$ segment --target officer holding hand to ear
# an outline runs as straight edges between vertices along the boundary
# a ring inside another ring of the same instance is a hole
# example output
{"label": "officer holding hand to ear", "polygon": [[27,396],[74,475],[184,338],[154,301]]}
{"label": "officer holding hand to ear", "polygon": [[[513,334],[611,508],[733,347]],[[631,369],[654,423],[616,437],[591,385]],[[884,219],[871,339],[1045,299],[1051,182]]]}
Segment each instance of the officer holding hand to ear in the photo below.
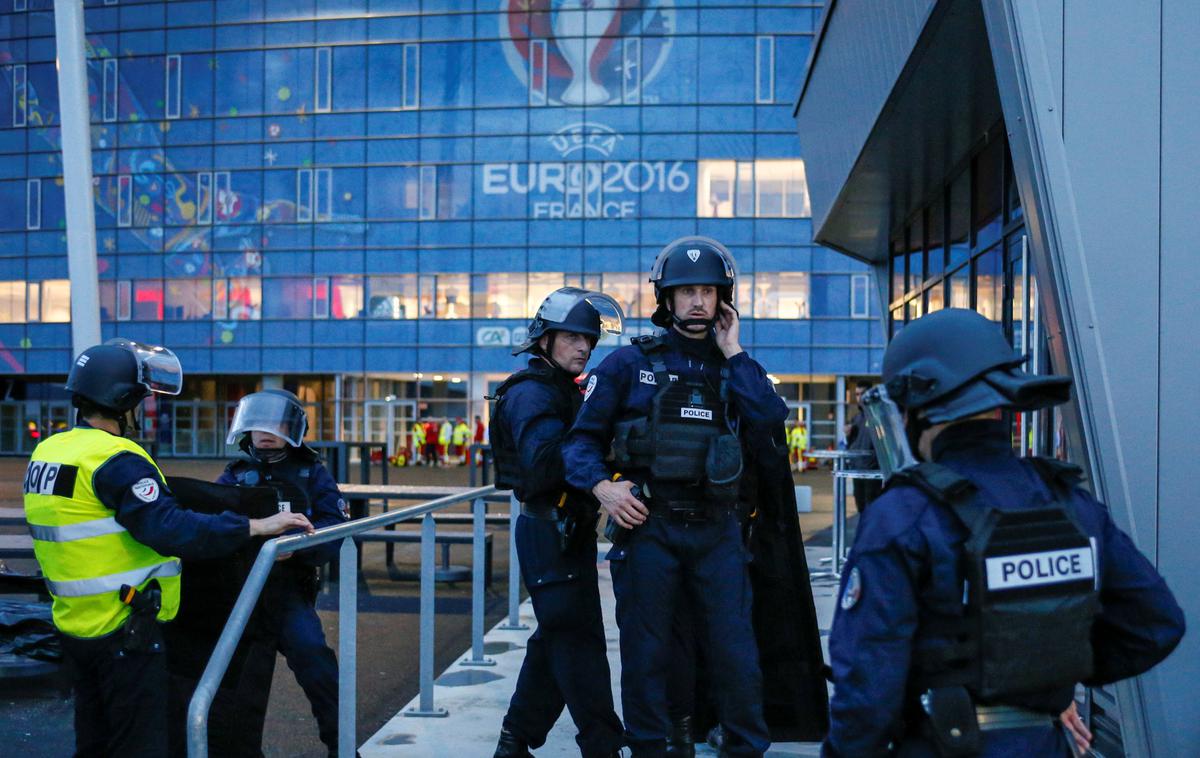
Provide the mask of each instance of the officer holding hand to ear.
{"label": "officer holding hand to ear", "polygon": [[1071,741],[1085,751],[1090,736],[1072,706],[1075,684],[1103,685],[1143,673],[1171,654],[1185,632],[1182,612],[1161,576],[1091,494],[1080,487],[1080,469],[1058,460],[1016,457],[1002,410],[1023,413],[1068,401],[1070,378],[1027,374],[997,324],[970,310],[947,308],[909,323],[889,344],[883,360],[883,385],[866,393],[863,401],[888,485],[860,526],[846,566],[829,645],[834,679],[830,733],[823,746],[823,756],[1071,756]]}
{"label": "officer holding hand to ear", "polygon": [[569,484],[593,493],[612,521],[630,532],[621,549],[610,553],[621,637],[622,693],[626,735],[634,756],[664,756],[671,733],[667,689],[672,660],[674,616],[686,593],[694,611],[694,619],[711,662],[720,719],[726,736],[721,755],[761,756],[771,743],[763,713],[762,676],[752,622],[752,593],[738,507],[742,470],[742,443],[752,438],[769,445],[788,412],[762,367],[741,348],[738,315],[734,308],[735,268],[732,254],[715,239],[684,236],[660,251],[651,274],[659,307],[652,320],[666,331],[615,351],[589,376],[580,413],[562,451]]}

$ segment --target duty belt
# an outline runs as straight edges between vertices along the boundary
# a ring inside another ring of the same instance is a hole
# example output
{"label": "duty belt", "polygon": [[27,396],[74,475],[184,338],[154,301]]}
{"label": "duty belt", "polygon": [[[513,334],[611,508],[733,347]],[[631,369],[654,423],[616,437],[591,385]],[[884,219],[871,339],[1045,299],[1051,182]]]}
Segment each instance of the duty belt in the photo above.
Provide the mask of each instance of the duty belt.
{"label": "duty belt", "polygon": [[1020,707],[1004,705],[975,705],[977,723],[981,731],[989,731],[1019,728],[1048,727],[1053,727],[1053,720],[1051,716]]}
{"label": "duty belt", "polygon": [[558,520],[558,508],[554,505],[546,504],[536,505],[538,504],[521,503],[521,514],[530,518],[541,520],[554,521]]}
{"label": "duty belt", "polygon": [[712,506],[704,500],[655,498],[651,497],[648,502],[651,517],[667,519],[673,521],[688,523],[706,522],[712,520],[715,514]]}

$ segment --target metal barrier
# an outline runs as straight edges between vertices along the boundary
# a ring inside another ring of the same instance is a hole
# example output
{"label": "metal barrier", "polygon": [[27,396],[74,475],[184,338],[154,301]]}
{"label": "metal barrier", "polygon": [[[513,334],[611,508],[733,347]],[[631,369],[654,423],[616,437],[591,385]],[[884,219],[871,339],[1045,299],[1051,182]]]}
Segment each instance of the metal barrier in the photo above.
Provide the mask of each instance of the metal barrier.
{"label": "metal barrier", "polygon": [[[339,736],[338,755],[349,758],[356,754],[356,680],[358,566],[354,535],[421,516],[421,545],[419,675],[420,691],[418,708],[405,711],[405,716],[446,716],[447,712],[434,706],[434,569],[436,525],[432,513],[459,503],[471,501],[473,513],[472,620],[472,653],[465,665],[494,665],[483,654],[485,497],[497,491],[492,485],[448,496],[417,505],[321,529],[312,534],[277,537],[266,542],[261,549],[198,684],[188,708],[188,757],[206,758],[208,754],[207,726],[210,707],[277,556],[341,540],[339,559]],[[518,617],[511,598],[519,589],[515,551],[510,548],[510,623]],[[520,507],[513,499],[512,524]]]}
{"label": "metal barrier", "polygon": [[831,527],[832,556],[820,562],[830,562],[830,569],[813,572],[811,578],[815,580],[824,579],[840,579],[842,569],[848,550],[846,542],[847,521],[846,482],[852,479],[882,479],[882,475],[877,471],[847,469],[846,464],[848,460],[874,456],[873,452],[865,451],[834,450],[830,451],[812,451],[808,456],[820,460],[833,460],[833,519]]}

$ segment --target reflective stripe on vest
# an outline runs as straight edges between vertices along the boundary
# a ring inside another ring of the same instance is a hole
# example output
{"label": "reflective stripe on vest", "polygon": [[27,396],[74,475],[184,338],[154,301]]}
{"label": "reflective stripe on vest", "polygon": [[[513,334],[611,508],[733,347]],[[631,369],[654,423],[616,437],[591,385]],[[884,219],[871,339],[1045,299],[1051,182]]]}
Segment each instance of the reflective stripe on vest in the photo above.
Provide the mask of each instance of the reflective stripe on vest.
{"label": "reflective stripe on vest", "polygon": [[145,451],[133,441],[96,429],[81,427],[46,438],[34,450],[23,488],[26,519],[34,542],[34,550],[53,600],[52,615],[55,626],[66,635],[82,638],[102,637],[122,627],[130,611],[120,600],[117,592],[123,583],[142,589],[151,581],[157,581],[162,591],[162,606],[157,618],[163,622],[174,618],[179,608],[180,566],[178,559],[166,556],[139,542],[115,520],[116,513],[100,500],[93,488],[94,473],[115,456],[128,452],[146,460],[162,479],[161,471]]}
{"label": "reflective stripe on vest", "polygon": [[127,530],[115,521],[115,517],[108,517],[90,521],[60,526],[29,525],[29,531],[35,540],[50,542],[69,542],[109,534],[125,532]]}
{"label": "reflective stripe on vest", "polygon": [[156,565],[90,579],[84,579],[68,581],[54,581],[47,579],[46,583],[52,594],[61,597],[81,597],[119,591],[122,585],[139,586],[155,578],[175,577],[181,575],[181,562],[177,559],[168,559],[164,562]]}

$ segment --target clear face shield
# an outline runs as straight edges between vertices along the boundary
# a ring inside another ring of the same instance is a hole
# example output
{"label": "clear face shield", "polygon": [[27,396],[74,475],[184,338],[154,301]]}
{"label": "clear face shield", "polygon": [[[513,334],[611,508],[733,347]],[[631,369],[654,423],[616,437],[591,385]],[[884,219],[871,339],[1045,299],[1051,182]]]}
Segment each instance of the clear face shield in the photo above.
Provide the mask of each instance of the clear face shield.
{"label": "clear face shield", "polygon": [[175,354],[165,347],[146,345],[122,338],[112,338],[104,344],[124,347],[134,354],[138,364],[138,381],[151,392],[170,395],[179,395],[182,389],[183,374],[180,362]]}
{"label": "clear face shield", "polygon": [[600,314],[600,337],[601,341],[607,335],[620,335],[623,330],[623,311],[615,299],[603,293],[572,287],[564,287],[550,294],[539,308],[538,316],[547,322],[558,323],[567,322],[572,311],[580,302],[587,302]]}
{"label": "clear face shield", "polygon": [[266,392],[259,392],[246,396],[239,402],[232,421],[226,443],[231,445],[236,443],[241,435],[255,431],[270,433],[282,438],[292,447],[301,447],[307,428],[306,415],[302,407],[288,398],[277,394]]}
{"label": "clear face shield", "polygon": [[861,403],[869,432],[871,433],[878,462],[885,481],[897,472],[918,464],[909,444],[902,412],[898,406],[889,396],[885,386],[881,384],[874,387],[863,394]]}

